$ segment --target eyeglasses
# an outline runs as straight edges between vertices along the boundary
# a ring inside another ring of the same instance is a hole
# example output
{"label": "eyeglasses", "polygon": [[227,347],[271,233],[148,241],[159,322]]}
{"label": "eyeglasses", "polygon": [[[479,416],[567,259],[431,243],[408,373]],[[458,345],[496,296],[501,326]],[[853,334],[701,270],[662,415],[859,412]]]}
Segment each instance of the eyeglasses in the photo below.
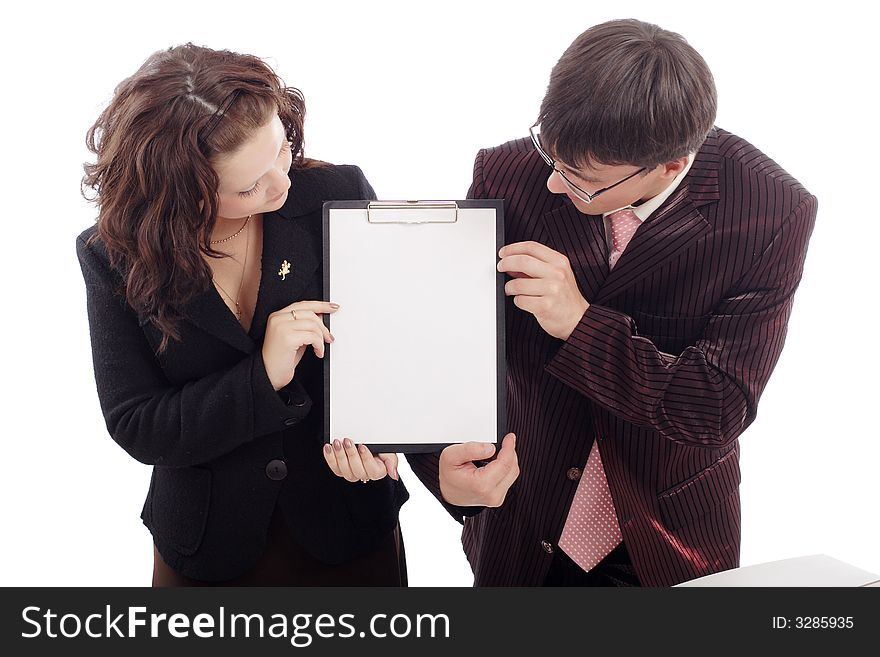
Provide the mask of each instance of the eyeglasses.
{"label": "eyeglasses", "polygon": [[583,189],[569,179],[565,172],[556,166],[556,160],[550,157],[549,155],[540,144],[540,124],[536,124],[529,129],[530,135],[533,143],[536,149],[543,159],[553,170],[560,178],[566,187],[579,199],[585,203],[590,203],[601,194],[608,191],[632,178],[643,171],[647,170],[647,167],[643,167],[615,183],[592,193]]}

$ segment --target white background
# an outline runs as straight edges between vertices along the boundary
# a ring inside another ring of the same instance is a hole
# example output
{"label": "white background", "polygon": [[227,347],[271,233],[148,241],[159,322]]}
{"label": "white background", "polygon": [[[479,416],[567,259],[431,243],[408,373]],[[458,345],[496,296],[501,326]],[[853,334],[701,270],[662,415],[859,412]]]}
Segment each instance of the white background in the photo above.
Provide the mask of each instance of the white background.
{"label": "white background", "polygon": [[[153,51],[187,41],[266,57],[288,84],[303,89],[307,103],[306,153],[332,162],[360,164],[381,198],[463,198],[477,149],[525,136],[537,113],[551,67],[574,37],[591,25],[611,18],[636,17],[682,33],[707,59],[719,86],[719,125],[747,139],[775,159],[819,198],[819,214],[783,355],[761,401],[757,420],[742,438],[743,565],[820,552],[880,574],[877,502],[880,467],[877,421],[877,313],[874,294],[878,256],[876,82],[875,20],[852,2],[821,3],[819,10],[803,9],[814,3],[605,2],[443,3],[299,3],[160,2],[14,3],[5,9],[0,44],[3,70],[0,253],[3,352],[0,583],[8,585],[149,585],[152,542],[139,517],[151,469],[132,459],[107,436],[95,393],[82,279],[75,256],[74,237],[92,222],[96,211],[79,196],[85,133],[119,83]],[[459,544],[459,527],[403,466],[412,498],[401,513],[412,585],[470,585],[473,580]]]}

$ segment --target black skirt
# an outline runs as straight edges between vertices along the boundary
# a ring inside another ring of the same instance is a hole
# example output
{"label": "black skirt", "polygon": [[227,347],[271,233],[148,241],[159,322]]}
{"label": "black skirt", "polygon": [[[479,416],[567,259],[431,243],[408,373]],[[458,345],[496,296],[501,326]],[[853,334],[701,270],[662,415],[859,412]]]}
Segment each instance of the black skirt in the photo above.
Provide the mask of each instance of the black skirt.
{"label": "black skirt", "polygon": [[278,507],[275,508],[270,524],[265,551],[258,562],[247,573],[233,579],[213,582],[189,578],[170,568],[164,561],[154,545],[154,565],[152,581],[152,587],[206,586],[407,586],[407,576],[404,546],[399,523],[373,552],[341,564],[327,564],[315,558],[295,542]]}

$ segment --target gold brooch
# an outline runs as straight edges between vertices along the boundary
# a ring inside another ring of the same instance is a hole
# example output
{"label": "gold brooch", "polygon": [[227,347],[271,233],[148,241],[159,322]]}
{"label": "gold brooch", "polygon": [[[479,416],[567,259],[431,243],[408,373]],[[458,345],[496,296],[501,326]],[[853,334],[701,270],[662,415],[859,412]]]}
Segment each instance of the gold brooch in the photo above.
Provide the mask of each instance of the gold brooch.
{"label": "gold brooch", "polygon": [[287,274],[289,274],[291,270],[289,262],[285,259],[282,263],[278,275],[282,277],[282,281],[285,280]]}

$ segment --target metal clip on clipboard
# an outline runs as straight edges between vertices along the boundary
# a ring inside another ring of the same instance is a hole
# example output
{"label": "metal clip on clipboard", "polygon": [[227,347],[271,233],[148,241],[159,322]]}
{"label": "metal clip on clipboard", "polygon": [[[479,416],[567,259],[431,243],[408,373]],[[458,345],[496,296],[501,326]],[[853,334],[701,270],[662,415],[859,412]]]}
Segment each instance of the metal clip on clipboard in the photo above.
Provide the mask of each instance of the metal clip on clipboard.
{"label": "metal clip on clipboard", "polygon": [[[367,219],[369,223],[378,224],[415,224],[438,223],[456,223],[458,219],[458,204],[453,201],[372,201],[367,204]],[[412,212],[415,208],[419,212]]]}

